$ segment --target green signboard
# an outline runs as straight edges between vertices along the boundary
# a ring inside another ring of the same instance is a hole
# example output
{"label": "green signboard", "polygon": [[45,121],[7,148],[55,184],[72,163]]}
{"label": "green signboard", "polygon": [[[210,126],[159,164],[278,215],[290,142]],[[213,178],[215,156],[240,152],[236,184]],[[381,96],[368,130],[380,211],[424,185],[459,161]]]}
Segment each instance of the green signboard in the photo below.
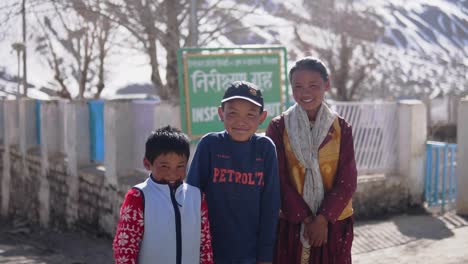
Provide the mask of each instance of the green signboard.
{"label": "green signboard", "polygon": [[285,48],[271,48],[243,49],[180,49],[179,54],[179,86],[180,90],[182,125],[185,132],[194,140],[209,132],[223,130],[223,125],[218,116],[218,108],[224,92],[232,81],[243,80],[256,84],[263,94],[265,106],[268,116],[264,123],[260,126],[259,130],[264,131],[272,117],[279,115],[284,109],[287,93],[285,54]]}

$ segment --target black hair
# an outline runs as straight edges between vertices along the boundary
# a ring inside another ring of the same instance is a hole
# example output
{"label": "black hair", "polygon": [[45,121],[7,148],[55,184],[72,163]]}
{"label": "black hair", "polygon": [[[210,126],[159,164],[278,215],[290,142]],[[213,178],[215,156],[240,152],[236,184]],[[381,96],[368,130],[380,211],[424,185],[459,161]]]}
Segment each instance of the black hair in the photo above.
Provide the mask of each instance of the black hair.
{"label": "black hair", "polygon": [[324,81],[328,81],[329,77],[329,71],[327,67],[325,65],[320,59],[313,57],[305,57],[295,62],[294,66],[290,69],[289,74],[289,80],[292,85],[292,76],[295,71],[302,70],[308,70],[318,72]]}
{"label": "black hair", "polygon": [[145,157],[149,162],[153,163],[156,158],[162,154],[175,153],[179,155],[184,156],[188,159],[190,155],[190,141],[187,135],[178,129],[169,125],[153,131],[147,139],[145,146]]}

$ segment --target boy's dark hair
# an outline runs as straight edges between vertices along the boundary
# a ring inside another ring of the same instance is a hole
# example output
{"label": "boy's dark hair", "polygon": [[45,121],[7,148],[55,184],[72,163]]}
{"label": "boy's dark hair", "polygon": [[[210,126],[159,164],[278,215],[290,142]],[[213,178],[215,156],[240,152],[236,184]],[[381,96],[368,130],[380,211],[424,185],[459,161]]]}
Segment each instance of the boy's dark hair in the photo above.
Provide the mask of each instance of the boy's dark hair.
{"label": "boy's dark hair", "polygon": [[221,101],[222,105],[221,106],[224,110],[224,104],[231,100],[237,99],[241,99],[246,100],[260,107],[260,113],[262,113],[264,106],[264,102],[262,94],[260,89],[258,89],[256,85],[252,83],[245,81],[233,81],[228,87],[225,92]]}
{"label": "boy's dark hair", "polygon": [[159,155],[164,154],[172,153],[173,152],[179,155],[184,156],[188,159],[190,155],[190,141],[187,135],[178,129],[169,125],[153,131],[147,139],[145,147],[145,158],[152,163]]}
{"label": "boy's dark hair", "polygon": [[324,81],[328,81],[329,77],[329,71],[327,67],[325,65],[320,59],[313,57],[305,57],[295,62],[295,65],[290,69],[289,74],[289,80],[292,85],[292,76],[295,71],[302,70],[308,70],[318,72],[321,76],[321,77]]}

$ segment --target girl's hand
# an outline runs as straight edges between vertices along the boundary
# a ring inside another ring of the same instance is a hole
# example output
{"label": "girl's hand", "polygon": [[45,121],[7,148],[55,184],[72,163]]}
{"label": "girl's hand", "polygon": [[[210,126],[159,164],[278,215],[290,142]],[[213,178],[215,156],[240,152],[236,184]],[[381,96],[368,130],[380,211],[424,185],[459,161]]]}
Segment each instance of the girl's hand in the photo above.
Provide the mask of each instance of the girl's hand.
{"label": "girl's hand", "polygon": [[328,231],[328,222],[326,218],[322,215],[317,215],[319,216],[311,216],[309,217],[304,221],[305,225],[305,230],[304,234],[305,238],[309,240],[309,244],[313,247],[320,247],[325,244],[327,243]]}

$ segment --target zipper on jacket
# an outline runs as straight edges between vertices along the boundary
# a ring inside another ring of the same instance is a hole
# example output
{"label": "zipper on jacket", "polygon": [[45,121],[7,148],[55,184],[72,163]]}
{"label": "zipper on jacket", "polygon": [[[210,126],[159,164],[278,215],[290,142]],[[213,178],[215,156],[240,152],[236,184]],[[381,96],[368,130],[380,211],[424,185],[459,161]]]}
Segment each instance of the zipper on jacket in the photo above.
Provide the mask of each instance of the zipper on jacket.
{"label": "zipper on jacket", "polygon": [[175,197],[176,187],[172,186],[169,185],[171,199],[174,210],[175,215],[176,233],[176,264],[181,264],[182,252],[182,245],[181,228],[181,217],[179,207],[179,205]]}

